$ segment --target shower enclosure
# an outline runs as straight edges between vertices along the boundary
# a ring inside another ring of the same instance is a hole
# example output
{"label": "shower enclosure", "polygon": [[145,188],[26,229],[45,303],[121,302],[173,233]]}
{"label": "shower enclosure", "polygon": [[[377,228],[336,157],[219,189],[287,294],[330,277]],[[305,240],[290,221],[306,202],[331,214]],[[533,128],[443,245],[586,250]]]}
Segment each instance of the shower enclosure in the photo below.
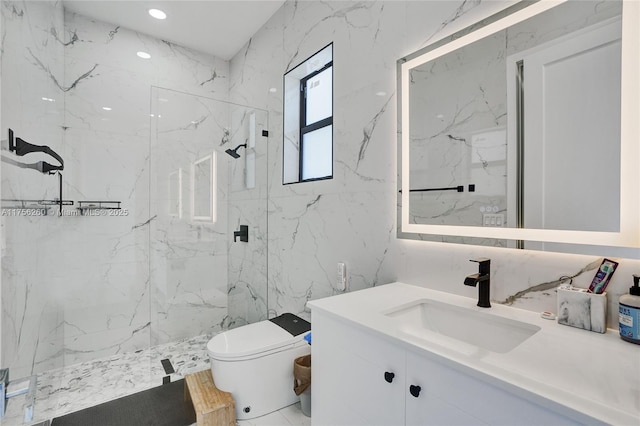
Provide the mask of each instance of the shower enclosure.
{"label": "shower enclosure", "polygon": [[[152,92],[152,125],[150,186],[151,202],[150,241],[151,313],[151,344],[156,345],[198,335],[210,335],[221,330],[267,318],[266,259],[259,253],[266,253],[266,199],[260,195],[259,183],[266,183],[266,135],[268,127],[266,111],[161,88],[153,87]],[[244,224],[248,227],[248,243],[232,237]],[[246,144],[232,155],[225,151]]]}
{"label": "shower enclosure", "polygon": [[[264,110],[230,103],[229,62],[113,25],[66,11],[62,2],[36,1],[2,1],[2,44],[0,140],[8,139],[8,129],[30,144],[50,147],[64,159],[64,169],[52,175],[16,165],[48,160],[36,152],[20,158],[3,146],[0,170],[2,184],[1,249],[1,367],[10,369],[11,379],[46,373],[55,378],[49,389],[72,386],[69,367],[89,363],[96,369],[101,360],[127,356],[160,345],[200,336],[202,342],[218,331],[267,318],[267,169],[268,113]],[[233,234],[244,224],[248,228],[248,242],[234,242]],[[224,151],[246,143],[235,159]],[[144,49],[150,53],[151,60],[139,59],[135,52]],[[148,364],[147,377],[159,366]]]}

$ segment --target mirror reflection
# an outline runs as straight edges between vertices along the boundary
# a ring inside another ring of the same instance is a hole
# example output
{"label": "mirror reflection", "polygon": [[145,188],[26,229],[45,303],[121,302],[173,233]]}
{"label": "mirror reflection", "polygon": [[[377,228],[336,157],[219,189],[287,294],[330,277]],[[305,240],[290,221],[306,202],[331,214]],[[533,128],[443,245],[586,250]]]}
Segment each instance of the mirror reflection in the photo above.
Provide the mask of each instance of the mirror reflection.
{"label": "mirror reflection", "polygon": [[[568,2],[434,59],[419,64],[409,70],[408,112],[409,126],[409,223],[423,224],[619,232],[620,228],[621,17],[622,2]],[[505,241],[491,240],[487,244],[506,245]]]}
{"label": "mirror reflection", "polygon": [[192,206],[193,204],[193,219],[199,221],[215,222],[215,214],[214,210],[215,184],[214,180],[215,172],[215,166],[214,161],[215,157],[215,153],[206,156],[194,162],[192,169],[193,177]]}
{"label": "mirror reflection", "polygon": [[182,168],[177,168],[179,169],[169,174],[168,181],[169,186],[168,190],[169,210],[169,216],[181,218],[182,216]]}

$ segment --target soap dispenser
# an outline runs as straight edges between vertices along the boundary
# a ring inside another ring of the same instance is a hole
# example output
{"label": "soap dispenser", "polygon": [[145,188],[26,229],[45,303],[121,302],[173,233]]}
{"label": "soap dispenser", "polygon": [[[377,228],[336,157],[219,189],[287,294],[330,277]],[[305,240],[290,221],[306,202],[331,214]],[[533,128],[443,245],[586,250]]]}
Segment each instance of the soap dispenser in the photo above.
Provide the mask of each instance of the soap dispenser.
{"label": "soap dispenser", "polygon": [[619,300],[619,330],[621,338],[626,341],[638,344],[640,344],[640,275],[633,274],[633,279],[634,282],[632,287],[630,287],[629,294],[622,295]]}

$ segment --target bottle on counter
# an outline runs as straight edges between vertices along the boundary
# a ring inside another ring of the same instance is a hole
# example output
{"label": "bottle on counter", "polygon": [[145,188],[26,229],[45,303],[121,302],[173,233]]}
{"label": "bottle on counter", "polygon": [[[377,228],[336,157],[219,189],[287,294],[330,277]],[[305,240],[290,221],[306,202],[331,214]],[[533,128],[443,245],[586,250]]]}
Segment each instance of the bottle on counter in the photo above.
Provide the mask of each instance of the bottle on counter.
{"label": "bottle on counter", "polygon": [[638,344],[640,344],[640,275],[633,274],[633,280],[634,282],[632,287],[630,287],[629,294],[622,295],[619,300],[619,330],[621,338],[626,341]]}

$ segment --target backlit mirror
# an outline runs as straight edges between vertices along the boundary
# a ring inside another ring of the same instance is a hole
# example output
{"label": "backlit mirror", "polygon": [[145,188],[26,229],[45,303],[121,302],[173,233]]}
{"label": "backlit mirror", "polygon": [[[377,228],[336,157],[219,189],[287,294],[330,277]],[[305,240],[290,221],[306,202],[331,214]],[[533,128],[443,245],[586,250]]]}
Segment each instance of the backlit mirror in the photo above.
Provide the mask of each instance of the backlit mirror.
{"label": "backlit mirror", "polygon": [[630,1],[521,2],[479,23],[398,61],[401,159],[400,200],[401,233],[446,236],[450,241],[514,247],[538,248],[539,242],[548,242],[633,247],[640,247],[639,204],[638,94],[638,5]]}

